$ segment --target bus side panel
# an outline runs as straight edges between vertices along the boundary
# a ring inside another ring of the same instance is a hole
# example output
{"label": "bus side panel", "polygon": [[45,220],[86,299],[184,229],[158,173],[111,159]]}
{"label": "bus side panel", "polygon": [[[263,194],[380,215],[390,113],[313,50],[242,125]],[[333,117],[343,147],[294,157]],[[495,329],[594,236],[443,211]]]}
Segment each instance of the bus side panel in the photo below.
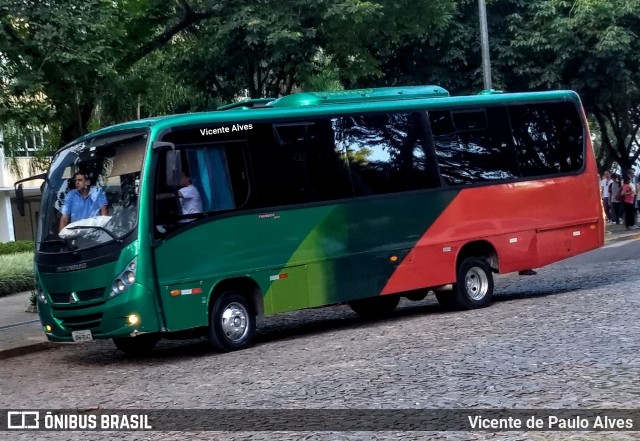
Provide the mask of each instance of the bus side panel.
{"label": "bus side panel", "polygon": [[168,330],[186,329],[194,323],[206,323],[208,310],[191,295],[170,296],[171,291],[202,285],[206,295],[206,287],[225,279],[249,276],[263,289],[265,315],[308,307],[321,306],[379,294],[385,284],[417,241],[455,196],[456,191],[440,192],[419,192],[348,201],[340,204],[309,207],[291,207],[218,219],[196,221],[155,248],[156,269]]}
{"label": "bus side panel", "polygon": [[538,239],[535,230],[525,230],[523,231],[513,232],[490,238],[489,242],[493,245],[499,258],[499,267],[500,271],[506,273],[516,271],[523,269],[528,269],[537,267],[537,247]]}
{"label": "bus side panel", "polygon": [[[406,257],[422,234],[452,200],[456,193],[449,191],[391,195],[380,198],[362,199],[339,205],[313,229],[291,256],[286,267],[304,264],[307,269],[307,276],[310,308],[378,295],[398,266]],[[279,293],[275,292],[274,284],[265,297],[265,304],[277,305],[271,298],[275,295],[294,296],[296,291],[286,291],[287,277],[272,282],[278,285]],[[283,309],[274,308],[270,313],[279,312]]]}
{"label": "bus side panel", "polygon": [[[276,277],[287,264],[295,250],[309,233],[336,207],[327,205],[303,210],[275,210],[254,214],[239,215],[220,219],[207,219],[192,222],[174,235],[166,239],[154,249],[156,271],[167,328],[172,331],[191,328],[196,324],[206,324],[208,320],[208,311],[210,287],[221,280],[248,276],[259,277],[256,281],[262,288],[280,279]],[[300,277],[304,277],[300,271],[293,270],[291,295],[297,298],[290,301],[265,299],[264,304],[266,314],[277,304],[287,311],[290,305],[302,306],[307,303],[307,291],[301,291]],[[172,290],[199,286],[203,287],[202,300],[190,295],[171,295]],[[314,260],[314,254],[303,254],[303,259]],[[279,284],[279,292],[283,288],[286,284]]]}
{"label": "bus side panel", "polygon": [[387,294],[455,282],[456,260],[452,253],[468,242],[482,240],[490,242],[498,252],[499,272],[509,272],[539,267],[603,245],[603,222],[598,188],[594,186],[592,177],[586,173],[578,176],[570,176],[531,181],[470,188],[462,190],[418,242],[410,257],[401,263],[380,294]]}

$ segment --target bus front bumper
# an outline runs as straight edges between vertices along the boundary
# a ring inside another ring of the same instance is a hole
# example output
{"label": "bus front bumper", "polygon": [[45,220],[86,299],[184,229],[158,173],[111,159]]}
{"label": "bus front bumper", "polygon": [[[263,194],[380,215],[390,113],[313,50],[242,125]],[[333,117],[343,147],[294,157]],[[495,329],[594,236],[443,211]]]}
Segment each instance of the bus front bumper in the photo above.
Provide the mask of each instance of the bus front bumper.
{"label": "bus front bumper", "polygon": [[153,294],[143,286],[139,284],[133,284],[128,291],[108,300],[86,305],[78,304],[71,307],[67,304],[63,305],[49,303],[45,304],[40,302],[38,306],[41,323],[48,340],[56,342],[67,342],[124,337],[141,333],[159,332],[161,328],[157,314],[157,310]]}

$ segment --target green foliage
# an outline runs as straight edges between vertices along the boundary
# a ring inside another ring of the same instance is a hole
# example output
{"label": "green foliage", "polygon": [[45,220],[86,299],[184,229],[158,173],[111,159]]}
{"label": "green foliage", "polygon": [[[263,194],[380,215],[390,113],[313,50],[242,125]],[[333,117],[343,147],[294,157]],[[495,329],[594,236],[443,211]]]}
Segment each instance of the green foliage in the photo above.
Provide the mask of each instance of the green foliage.
{"label": "green foliage", "polygon": [[19,253],[6,255],[0,255],[0,297],[12,294],[19,292],[32,290],[35,288],[33,268],[33,252],[23,252]]}
{"label": "green foliage", "polygon": [[[6,0],[0,4],[0,120],[28,133],[29,127],[49,127],[45,149],[51,151],[90,130],[121,121],[162,114],[208,110],[241,97],[277,96],[295,91],[410,84],[439,84],[455,94],[478,92],[482,87],[482,79],[477,0],[240,0],[213,2],[206,0]],[[509,91],[568,88],[578,91],[595,124],[603,165],[615,160],[625,169],[640,157],[636,135],[640,126],[640,37],[640,0],[487,0],[494,87]],[[14,142],[7,138],[3,146],[10,155]]]}
{"label": "green foliage", "polygon": [[117,58],[124,35],[117,3],[106,0],[53,0],[45,2],[30,0],[8,0],[3,3],[0,21],[0,51],[4,59],[0,66],[0,78],[3,78],[6,94],[3,109],[4,119],[22,123],[26,122],[59,127],[63,143],[83,134],[96,97],[102,89],[105,80],[113,75],[113,59]]}
{"label": "green foliage", "polygon": [[33,241],[16,241],[10,242],[0,243],[0,255],[6,255],[20,253],[29,252],[33,252],[34,248],[34,244]]}
{"label": "green foliage", "polygon": [[[65,144],[92,129],[120,121],[157,114],[209,109],[242,96],[276,96],[289,93],[299,86],[328,85],[333,88],[380,76],[383,60],[405,37],[425,34],[448,19],[454,0],[337,0],[303,0],[210,2],[203,0],[52,0],[45,2],[30,0],[6,0],[0,8],[0,75],[3,93],[0,99],[0,118],[20,125],[44,125],[58,128],[60,144]],[[313,60],[319,52],[327,55],[333,66],[319,65]]]}
{"label": "green foliage", "polygon": [[571,2],[556,0],[539,0],[525,4],[516,12],[506,16],[508,40],[496,51],[502,56],[498,59],[498,67],[505,70],[509,67],[512,74],[508,77],[512,83],[523,89],[569,88],[579,92],[586,109],[594,118],[598,126],[600,147],[606,152],[602,160],[603,165],[615,161],[624,169],[631,167],[640,155],[636,135],[640,127],[640,90],[638,86],[640,79],[640,41],[638,37],[640,0],[595,0]]}

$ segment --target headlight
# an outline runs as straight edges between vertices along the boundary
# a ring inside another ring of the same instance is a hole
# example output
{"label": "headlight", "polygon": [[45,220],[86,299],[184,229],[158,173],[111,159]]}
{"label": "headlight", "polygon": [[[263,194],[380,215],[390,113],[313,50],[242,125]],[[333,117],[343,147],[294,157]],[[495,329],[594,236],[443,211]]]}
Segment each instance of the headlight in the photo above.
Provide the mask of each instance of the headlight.
{"label": "headlight", "polygon": [[48,303],[47,298],[44,292],[39,283],[37,283],[36,287],[37,297],[40,302],[44,304],[46,304]]}
{"label": "headlight", "polygon": [[110,298],[112,298],[127,290],[136,280],[137,257],[131,261],[119,275],[115,278],[112,286],[112,290],[110,294]]}
{"label": "headlight", "polygon": [[131,271],[126,271],[124,274],[124,280],[129,284],[133,284],[135,281],[135,273]]}

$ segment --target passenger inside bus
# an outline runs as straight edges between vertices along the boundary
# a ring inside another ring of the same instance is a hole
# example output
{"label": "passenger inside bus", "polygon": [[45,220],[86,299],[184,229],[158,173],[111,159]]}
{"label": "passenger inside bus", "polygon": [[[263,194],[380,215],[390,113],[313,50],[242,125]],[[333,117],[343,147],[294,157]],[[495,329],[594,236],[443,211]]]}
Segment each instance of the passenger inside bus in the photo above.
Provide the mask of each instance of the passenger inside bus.
{"label": "passenger inside bus", "polygon": [[[203,212],[203,205],[201,196],[199,191],[192,183],[190,175],[183,169],[181,180],[181,187],[178,193],[181,211],[181,215],[186,216]],[[194,219],[185,219],[181,222],[188,222]]]}

